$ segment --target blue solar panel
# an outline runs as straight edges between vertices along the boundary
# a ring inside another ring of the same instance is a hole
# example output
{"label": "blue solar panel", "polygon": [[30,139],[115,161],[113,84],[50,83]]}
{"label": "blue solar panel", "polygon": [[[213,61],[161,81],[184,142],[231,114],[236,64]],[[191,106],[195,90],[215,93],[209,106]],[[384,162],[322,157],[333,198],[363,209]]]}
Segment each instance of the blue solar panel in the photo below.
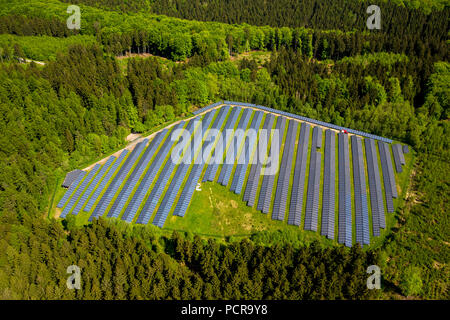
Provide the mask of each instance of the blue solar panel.
{"label": "blue solar panel", "polygon": [[[257,209],[264,213],[268,213],[270,209],[271,199],[272,199],[273,187],[276,174],[268,174],[262,173],[264,174],[263,181],[261,187]],[[277,121],[275,129],[279,131],[278,140],[278,148],[281,148],[282,143],[285,131],[286,118],[282,117],[277,117]],[[271,144],[269,156],[273,156],[275,153],[278,154],[280,153],[280,149],[275,149],[273,144],[272,146]],[[276,137],[275,134],[272,138],[272,144]],[[280,165],[278,163],[277,172]]]}
{"label": "blue solar panel", "polygon": [[79,187],[74,194],[65,207],[60,216],[61,218],[65,218],[67,214],[69,214],[72,210],[77,201],[84,192],[88,185],[91,181],[99,169],[100,169],[101,165],[97,164],[96,164],[92,170],[91,170],[87,176],[82,182]]}
{"label": "blue solar panel", "polygon": [[392,147],[393,154],[395,166],[398,173],[401,173],[402,171],[402,164],[405,164],[404,159],[403,153],[400,144],[393,144]]}
{"label": "blue solar panel", "polygon": [[184,154],[184,160],[178,167],[174,177],[169,186],[157,211],[154,219],[152,224],[162,228],[165,222],[174,203],[176,197],[179,191],[187,173],[190,167],[193,162],[197,162],[194,157],[199,150],[197,149],[201,144],[207,133],[207,128],[209,128],[211,122],[217,110],[213,110],[205,115],[205,117],[202,122],[203,132],[200,134],[196,133],[193,138],[193,145],[194,149],[191,153],[189,152]]}
{"label": "blue solar panel", "polygon": [[300,136],[297,148],[296,165],[295,163],[293,185],[291,195],[290,207],[289,211],[288,224],[299,226],[301,222],[302,207],[303,203],[305,184],[306,169],[307,157],[308,146],[310,134],[310,125],[304,122],[303,122],[301,126]]}
{"label": "blue solar panel", "polygon": [[102,191],[104,191],[106,185],[110,180],[113,176],[119,167],[125,160],[126,155],[128,154],[128,150],[124,149],[117,160],[113,163],[111,167],[105,176],[101,180],[98,186],[95,190],[92,196],[89,200],[85,208],[84,209],[85,212],[89,212],[99,197]]}
{"label": "blue solar panel", "polygon": [[298,122],[291,120],[289,123],[288,130],[283,153],[280,170],[274,202],[272,215],[272,219],[277,220],[283,221],[285,216],[286,207],[289,184],[291,176],[291,172],[296,139]]}
{"label": "blue solar panel", "polygon": [[[205,173],[205,175],[203,181],[214,181],[220,163],[222,163],[223,157],[226,153],[226,142],[223,134],[222,138],[224,143],[223,142],[222,149],[222,158],[218,159],[218,155],[217,157],[215,152],[214,154],[213,159],[209,165]],[[233,108],[231,112],[227,122],[224,128],[223,132],[224,134],[226,130],[232,129],[234,128],[239,116],[241,109],[242,108],[236,107],[238,108]]]}
{"label": "blue solar panel", "polygon": [[392,195],[393,199],[398,197],[396,185],[395,176],[393,168],[392,156],[391,154],[390,145],[385,143],[384,145],[384,149],[386,154],[386,162],[389,175],[389,179],[391,186]]}
{"label": "blue solar panel", "polygon": [[144,177],[138,187],[138,188],[129,203],[121,219],[128,222],[132,222],[145,196],[149,190],[154,180],[169,152],[176,142],[180,137],[181,132],[177,132],[177,130],[183,128],[186,122],[182,121],[175,125],[171,134],[167,137],[158,153],[152,162]]}
{"label": "blue solar panel", "polygon": [[408,154],[409,153],[409,149],[408,145],[403,145],[403,152],[404,154]]}
{"label": "blue solar panel", "polygon": [[120,213],[128,200],[132,192],[136,186],[145,169],[159,147],[168,130],[166,129],[156,134],[156,135],[149,145],[138,163],[126,181],[124,186],[120,192],[118,196],[114,202],[108,214],[108,217],[119,217]]}
{"label": "blue solar panel", "polygon": [[[174,215],[183,217],[188,209],[190,203],[197,184],[200,179],[201,174],[206,164],[203,162],[199,164],[197,160],[194,165],[189,176],[174,210]],[[229,110],[227,109],[221,109],[221,110],[214,123],[213,124],[212,129],[218,129],[222,127]],[[202,155],[207,159],[213,150],[212,147],[207,153],[206,148],[208,147],[207,144],[203,144],[202,148],[202,152],[198,155],[196,160]],[[216,136],[211,143],[214,147],[215,142],[221,137]],[[207,139],[211,138],[208,132]]]}
{"label": "blue solar panel", "polygon": [[63,208],[65,204],[67,201],[75,191],[77,188],[79,184],[84,177],[86,173],[84,172],[82,173],[80,173],[70,186],[64,195],[62,199],[58,202],[57,207],[58,208]]}
{"label": "blue solar panel", "polygon": [[123,165],[117,174],[113,179],[111,183],[106,191],[95,208],[92,214],[89,219],[90,222],[92,219],[97,218],[105,213],[107,209],[115,195],[121,185],[138,158],[145,147],[149,139],[145,139],[136,145],[133,150],[125,161]]}
{"label": "blue solar panel", "polygon": [[322,139],[321,134],[321,128],[315,126],[313,130],[312,141],[312,146],[310,156],[310,168],[308,180],[308,184],[306,204],[305,213],[305,223],[304,230],[317,231],[318,227],[318,209],[319,201],[318,197],[320,181],[321,159],[321,153],[317,152],[315,146],[317,147],[319,144],[319,139]]}
{"label": "blue solar panel", "polygon": [[367,199],[366,188],[366,182],[363,157],[362,142],[361,138],[354,135],[351,137],[352,141],[352,149],[353,171],[354,192],[355,214],[356,236],[356,242],[362,246],[365,244],[370,244],[369,232]]}
{"label": "blue solar panel", "polygon": [[[144,206],[136,222],[140,224],[147,224],[151,218],[152,214],[158,203],[161,197],[162,193],[167,185],[176,165],[176,163],[170,159],[168,159],[157,180],[149,196],[146,201]],[[190,133],[191,137],[195,129],[198,124],[198,117],[190,120],[186,128],[186,130]],[[178,178],[175,175],[174,179]]]}
{"label": "blue solar panel", "polygon": [[[354,134],[365,137],[370,138],[388,143],[394,142],[390,139],[385,138],[359,131],[325,122],[297,115],[279,110],[263,106],[247,103],[238,102],[230,101],[217,102],[217,106],[223,103],[236,106],[241,106],[254,108],[288,117],[322,126],[341,131],[341,130],[345,130],[349,133]],[[208,106],[204,108],[211,108]],[[199,113],[203,111],[199,111]]]}
{"label": "blue solar panel", "polygon": [[389,176],[390,174],[388,167],[388,164],[391,160],[387,158],[388,151],[385,150],[386,147],[389,147],[384,143],[379,141],[378,144],[380,156],[382,170],[385,193],[385,196],[387,211],[391,213],[394,212],[393,198],[391,180]]}
{"label": "blue solar panel", "polygon": [[328,237],[330,239],[334,239],[335,217],[335,144],[336,137],[334,131],[328,129],[325,133],[325,150],[324,167],[323,190],[322,213],[321,234]]}
{"label": "blue solar panel", "polygon": [[372,220],[372,227],[374,236],[380,236],[380,227],[385,226],[384,219],[384,206],[382,197],[382,193],[377,154],[375,143],[373,139],[366,139],[365,142],[366,156],[368,173],[371,204]]}
{"label": "blue solar panel", "polygon": [[[257,136],[253,137],[255,141],[251,141],[250,136],[246,136],[244,148],[238,156],[238,161],[235,173],[232,181],[231,190],[235,192],[236,194],[240,194],[242,190],[248,166],[250,162],[250,158],[257,144],[256,143]],[[263,112],[257,111],[254,116],[250,127],[251,129],[255,130],[259,129],[263,116]]]}
{"label": "blue solar panel", "polygon": [[322,134],[322,128],[318,127],[314,127],[313,131],[314,130],[317,131],[317,142],[316,146],[317,148],[321,148],[322,146],[322,139],[323,141]]}
{"label": "blue solar panel", "polygon": [[339,157],[338,161],[339,187],[339,217],[338,240],[339,243],[343,243],[348,247],[352,247],[352,218],[351,199],[350,168],[348,135],[344,133],[338,133],[339,144],[338,151]]}

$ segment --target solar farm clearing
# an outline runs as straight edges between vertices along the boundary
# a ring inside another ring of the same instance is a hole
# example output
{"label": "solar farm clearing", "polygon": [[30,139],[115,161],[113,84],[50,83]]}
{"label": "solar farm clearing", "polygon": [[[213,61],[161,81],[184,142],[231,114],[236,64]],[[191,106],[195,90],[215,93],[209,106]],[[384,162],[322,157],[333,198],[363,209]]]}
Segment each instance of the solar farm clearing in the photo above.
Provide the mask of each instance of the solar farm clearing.
{"label": "solar farm clearing", "polygon": [[[151,225],[170,230],[180,230],[214,236],[236,236],[249,234],[255,231],[288,229],[297,231],[315,238],[322,238],[350,247],[356,244],[369,245],[386,233],[396,208],[404,197],[412,161],[412,154],[407,145],[402,145],[389,139],[257,105],[224,100],[196,111],[193,117],[179,122],[139,141],[131,150],[125,149],[116,157],[112,156],[92,166],[89,172],[79,170],[71,174],[70,185],[56,206],[62,219],[70,214],[85,218],[88,222],[100,217],[115,218],[134,224]],[[252,138],[248,132],[257,132]],[[178,161],[174,161],[174,154],[178,155]],[[230,132],[230,139],[223,139]]]}

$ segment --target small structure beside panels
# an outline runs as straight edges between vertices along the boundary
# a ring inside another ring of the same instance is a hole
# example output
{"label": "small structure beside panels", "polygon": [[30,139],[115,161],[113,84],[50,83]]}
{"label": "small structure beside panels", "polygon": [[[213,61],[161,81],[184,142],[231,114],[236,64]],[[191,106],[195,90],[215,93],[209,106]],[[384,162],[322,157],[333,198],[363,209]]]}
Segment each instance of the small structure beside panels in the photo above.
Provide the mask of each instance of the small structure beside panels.
{"label": "small structure beside panels", "polygon": [[211,182],[218,183],[239,195],[246,204],[265,214],[270,218],[312,232],[319,232],[323,236],[349,247],[355,244],[369,245],[372,237],[378,237],[386,226],[386,213],[394,212],[394,198],[398,197],[396,174],[402,173],[408,146],[394,143],[389,139],[258,105],[226,101],[217,103],[196,111],[194,118],[179,122],[154,134],[151,139],[146,138],[136,144],[133,150],[123,150],[118,157],[111,156],[102,164],[96,164],[90,171],[75,170],[68,173],[63,183],[67,190],[57,205],[63,218],[70,214],[87,213],[90,221],[101,216],[117,218],[131,223],[150,224],[163,227],[170,215],[184,217],[188,212],[199,182]]}

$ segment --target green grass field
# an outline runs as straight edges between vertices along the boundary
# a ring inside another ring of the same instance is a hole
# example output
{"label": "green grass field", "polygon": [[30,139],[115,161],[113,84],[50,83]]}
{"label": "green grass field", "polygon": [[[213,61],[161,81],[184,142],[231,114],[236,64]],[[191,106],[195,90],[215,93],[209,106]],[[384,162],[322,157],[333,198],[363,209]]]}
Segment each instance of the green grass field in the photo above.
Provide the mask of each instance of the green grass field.
{"label": "green grass field", "polygon": [[[338,183],[337,179],[338,169],[338,144],[336,139],[336,173],[335,240],[330,240],[320,235],[323,185],[322,179],[320,183],[319,211],[318,216],[318,228],[317,232],[303,230],[305,218],[306,195],[308,188],[308,178],[313,126],[309,135],[302,217],[300,227],[288,225],[290,194],[292,187],[292,180],[295,164],[296,154],[294,153],[284,221],[271,220],[271,216],[278,176],[278,172],[275,179],[274,188],[271,196],[272,204],[268,214],[264,214],[256,210],[262,179],[260,179],[254,207],[248,207],[242,199],[249,174],[250,166],[247,167],[246,177],[241,194],[238,195],[228,189],[234,176],[232,175],[227,187],[214,182],[201,183],[201,191],[195,191],[189,207],[184,217],[173,216],[172,213],[179,196],[176,197],[169,215],[161,232],[167,234],[175,230],[199,235],[205,237],[212,237],[225,240],[249,237],[260,239],[264,244],[276,238],[297,242],[306,243],[316,240],[323,246],[332,246],[337,245],[338,207]],[[394,202],[396,213],[386,214],[386,229],[381,230],[381,237],[371,237],[371,245],[364,248],[371,248],[380,246],[396,225],[398,213],[403,209],[410,181],[410,174],[413,167],[415,155],[411,147],[411,152],[405,155],[406,164],[403,168],[403,172],[399,174],[395,172],[399,196]],[[58,184],[54,192],[54,198],[52,206],[49,210],[49,217],[57,217],[60,209],[55,208],[56,203],[64,195],[64,191]],[[80,211],[76,219],[76,225],[83,225],[88,223],[88,219],[93,210],[89,212]],[[352,199],[353,241],[355,241],[354,187],[351,183]],[[351,180],[353,176],[352,164],[351,141],[349,141],[350,169]],[[370,232],[372,236],[370,197],[368,192],[368,201]],[[153,213],[153,218],[164,195],[164,191]],[[156,178],[143,201],[148,200],[150,192],[155,183]],[[282,139],[283,146],[286,138],[288,121]],[[323,177],[324,157],[322,153],[321,178]],[[365,156],[366,185],[368,189],[367,166]],[[318,151],[323,152],[325,136],[323,133],[322,148]],[[300,127],[296,133],[296,142],[298,142]],[[220,165],[216,177],[220,174],[221,167]],[[379,159],[379,168],[381,174],[381,164]],[[232,171],[234,174],[236,167],[236,163]],[[382,182],[382,191],[384,195],[384,186]],[[167,190],[169,183],[163,188]],[[135,215],[135,221],[140,212]],[[281,158],[284,151],[280,151]],[[101,194],[97,201],[101,198]]]}

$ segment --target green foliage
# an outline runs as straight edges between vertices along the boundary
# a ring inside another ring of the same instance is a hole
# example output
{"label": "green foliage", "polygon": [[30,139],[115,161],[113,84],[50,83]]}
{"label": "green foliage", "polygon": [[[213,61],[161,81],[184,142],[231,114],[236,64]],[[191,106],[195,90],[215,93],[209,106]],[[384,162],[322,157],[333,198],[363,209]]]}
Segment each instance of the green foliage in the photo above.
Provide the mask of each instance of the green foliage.
{"label": "green foliage", "polygon": [[95,37],[86,35],[77,35],[64,38],[59,38],[47,36],[18,36],[6,34],[0,34],[0,48],[3,48],[3,52],[5,52],[6,48],[13,48],[16,43],[23,51],[23,56],[30,59],[40,61],[55,60],[58,53],[60,52],[67,53],[69,46],[76,44],[90,45],[96,43]]}

